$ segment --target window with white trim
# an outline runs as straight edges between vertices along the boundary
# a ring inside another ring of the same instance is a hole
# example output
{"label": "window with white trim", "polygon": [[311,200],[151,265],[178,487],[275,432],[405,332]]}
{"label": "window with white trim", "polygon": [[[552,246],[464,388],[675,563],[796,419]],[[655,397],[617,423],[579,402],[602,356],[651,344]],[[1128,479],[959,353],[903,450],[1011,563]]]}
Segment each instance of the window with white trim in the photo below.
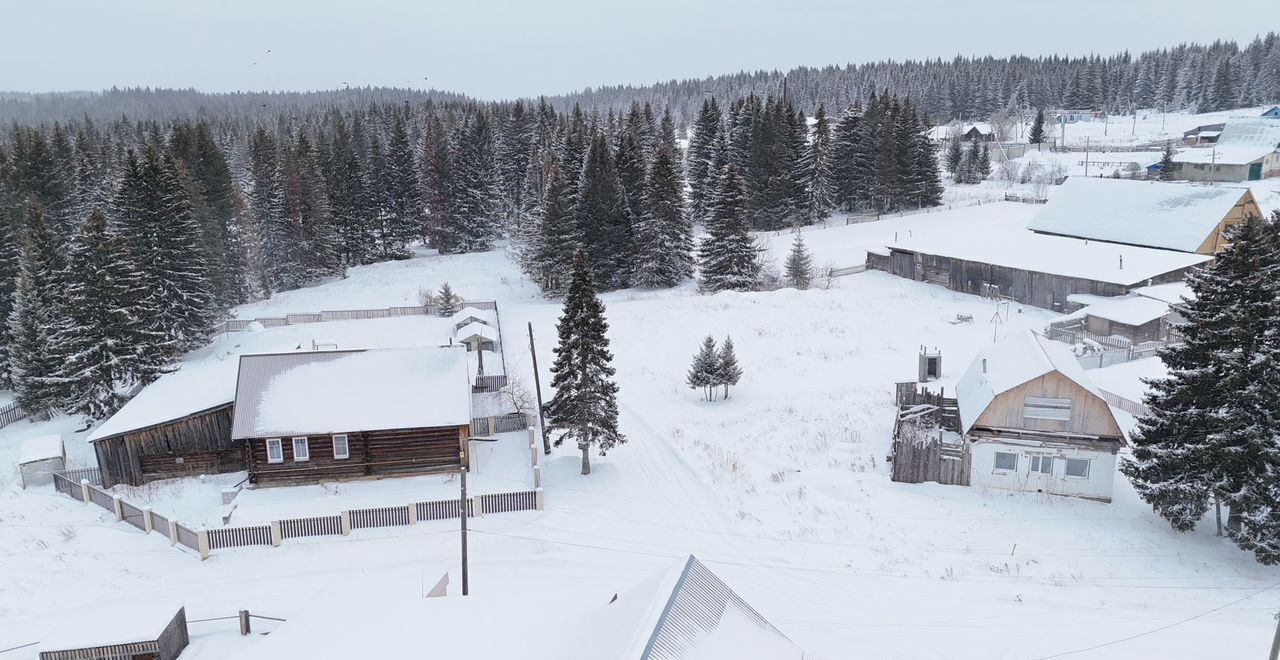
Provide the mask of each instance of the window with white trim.
{"label": "window with white trim", "polygon": [[1030,457],[1030,473],[1052,474],[1054,458],[1053,456],[1046,456],[1034,455]]}
{"label": "window with white trim", "polygon": [[282,440],[279,438],[266,438],[267,460],[268,463],[279,463],[283,462]]}
{"label": "window with white trim", "polygon": [[332,436],[333,456],[334,459],[345,459],[349,458],[349,451],[348,436],[345,434],[337,434]]}
{"label": "window with white trim", "polygon": [[304,462],[309,460],[309,447],[308,438],[304,437],[294,437],[292,440],[293,458],[294,462]]}
{"label": "window with white trim", "polygon": [[1024,398],[1023,418],[1028,419],[1059,421],[1069,421],[1071,416],[1072,399],[1066,398],[1029,397]]}
{"label": "window with white trim", "polygon": [[1068,477],[1083,478],[1089,478],[1091,460],[1087,459],[1067,458],[1066,461],[1065,474]]}
{"label": "window with white trim", "polygon": [[1013,471],[1017,469],[1018,454],[1007,452],[996,452],[994,466],[996,470],[1007,471]]}

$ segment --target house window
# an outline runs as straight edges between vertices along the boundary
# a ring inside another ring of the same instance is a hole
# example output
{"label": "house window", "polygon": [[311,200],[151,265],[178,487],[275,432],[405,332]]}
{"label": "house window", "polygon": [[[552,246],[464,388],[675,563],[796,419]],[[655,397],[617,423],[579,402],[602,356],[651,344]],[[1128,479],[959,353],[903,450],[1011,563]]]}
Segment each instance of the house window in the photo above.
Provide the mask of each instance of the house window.
{"label": "house window", "polygon": [[1023,415],[1024,419],[1029,419],[1059,421],[1070,421],[1072,399],[1063,398],[1026,397],[1024,401]]}
{"label": "house window", "polygon": [[1090,473],[1090,460],[1086,459],[1066,459],[1066,464],[1065,473],[1067,477],[1088,478]]}
{"label": "house window", "polygon": [[307,437],[296,437],[292,439],[293,457],[294,462],[304,462],[309,460],[309,446]]}
{"label": "house window", "polygon": [[1052,474],[1053,468],[1054,457],[1050,456],[1042,456],[1034,455],[1030,457],[1030,473]]}
{"label": "house window", "polygon": [[345,433],[332,436],[333,454],[333,459],[345,459],[349,458],[349,452],[348,437]]}
{"label": "house window", "polygon": [[282,440],[279,438],[270,438],[266,440],[267,456],[268,463],[279,463],[283,462]]}
{"label": "house window", "polygon": [[1018,457],[1017,453],[1001,452],[996,452],[995,457],[995,470],[1012,471],[1016,470]]}

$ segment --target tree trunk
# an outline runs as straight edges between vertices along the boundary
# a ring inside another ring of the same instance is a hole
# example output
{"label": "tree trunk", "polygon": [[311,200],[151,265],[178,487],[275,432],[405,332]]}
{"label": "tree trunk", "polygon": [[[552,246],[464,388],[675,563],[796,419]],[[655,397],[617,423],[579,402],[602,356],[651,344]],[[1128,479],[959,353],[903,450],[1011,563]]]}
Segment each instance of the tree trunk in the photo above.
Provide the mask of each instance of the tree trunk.
{"label": "tree trunk", "polygon": [[579,443],[579,447],[582,453],[581,462],[581,475],[590,475],[591,470],[589,458],[589,444],[585,443]]}

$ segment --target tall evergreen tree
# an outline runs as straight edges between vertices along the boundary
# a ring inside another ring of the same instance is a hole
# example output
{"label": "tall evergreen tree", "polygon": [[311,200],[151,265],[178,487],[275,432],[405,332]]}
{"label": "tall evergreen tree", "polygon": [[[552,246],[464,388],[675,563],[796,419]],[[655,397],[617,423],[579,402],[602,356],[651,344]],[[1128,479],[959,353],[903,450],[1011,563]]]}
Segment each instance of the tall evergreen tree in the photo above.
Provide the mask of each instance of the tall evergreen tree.
{"label": "tall evergreen tree", "polygon": [[584,248],[589,256],[594,279],[605,289],[626,287],[630,274],[632,251],[632,229],[616,167],[605,136],[602,132],[597,132],[593,137],[582,168],[575,198],[574,215]]}
{"label": "tall evergreen tree", "polygon": [[[282,207],[284,222],[280,238],[293,244],[284,251],[292,269],[287,278],[292,286],[300,286],[342,273],[338,239],[328,202],[329,198],[320,168],[319,159],[306,132],[299,131],[292,144],[285,150],[282,169]],[[406,240],[417,235],[415,225],[412,233],[401,234],[397,240]],[[274,204],[278,200],[269,196],[269,204]]]}
{"label": "tall evergreen tree", "polygon": [[615,374],[607,335],[608,325],[604,317],[604,307],[595,292],[590,265],[585,254],[579,251],[575,256],[571,283],[557,328],[558,342],[552,367],[552,387],[556,391],[546,410],[548,433],[555,435],[554,445],[559,446],[567,440],[576,443],[581,453],[581,475],[590,474],[589,450],[593,446],[598,448],[602,456],[626,439],[618,430],[617,386],[613,379]]}
{"label": "tall evergreen tree", "polygon": [[1168,142],[1165,146],[1162,156],[1159,162],[1159,169],[1157,175],[1157,179],[1163,181],[1170,181],[1174,179],[1176,168],[1177,167],[1173,158],[1174,154],[1172,147],[1172,142]]}
{"label": "tall evergreen tree", "polygon": [[813,276],[812,257],[804,242],[802,233],[797,230],[793,242],[792,247],[786,259],[784,268],[786,281],[792,287],[803,290],[808,289],[811,284]]}
{"label": "tall evergreen tree", "polygon": [[448,252],[473,252],[490,250],[499,230],[500,188],[494,149],[494,138],[488,111],[481,110],[461,123],[452,142],[450,184],[447,204],[449,209],[445,218],[439,249]]}
{"label": "tall evergreen tree", "polygon": [[424,209],[417,167],[404,116],[396,113],[386,151],[383,183],[385,199],[385,206],[381,216],[380,243],[382,259],[409,257],[407,245],[419,235],[423,223]]}
{"label": "tall evergreen tree", "polygon": [[708,233],[699,247],[700,288],[704,291],[713,292],[727,290],[750,290],[758,284],[761,272],[760,251],[748,230],[746,215],[747,211],[747,198],[742,179],[734,165],[730,164],[722,171],[707,222]]}
{"label": "tall evergreen tree", "polygon": [[581,249],[581,235],[571,207],[571,187],[561,173],[558,161],[554,159],[550,162],[546,188],[541,204],[536,213],[536,220],[538,228],[530,275],[547,295],[559,295],[565,291],[571,280],[571,269],[574,257]]}
{"label": "tall evergreen tree", "polygon": [[1044,109],[1038,109],[1028,134],[1028,140],[1030,144],[1042,145],[1046,140],[1045,119]]}
{"label": "tall evergreen tree", "polygon": [[802,164],[803,176],[808,195],[805,207],[805,221],[812,222],[825,218],[834,207],[834,192],[832,188],[831,155],[832,131],[823,106],[819,105],[814,117],[814,122],[811,128],[811,136],[807,146]]}
{"label": "tall evergreen tree", "polygon": [[9,319],[11,340],[9,357],[10,379],[14,386],[19,404],[29,413],[40,414],[57,409],[65,399],[65,391],[60,373],[61,361],[54,338],[65,317],[65,246],[61,238],[51,225],[43,206],[33,196],[27,208],[19,273],[11,314]]}
{"label": "tall evergreen tree", "polygon": [[703,100],[702,107],[693,125],[685,165],[690,191],[690,217],[692,222],[699,223],[704,220],[709,200],[713,193],[718,168],[713,169],[717,140],[722,128],[722,114],[714,97],[709,97]]}
{"label": "tall evergreen tree", "polygon": [[[693,246],[692,227],[684,212],[683,189],[678,163],[671,147],[660,140],[654,162],[650,169],[646,187],[647,199],[645,214],[636,226],[634,238],[635,260],[631,281],[632,286],[659,288],[673,286],[693,275]],[[669,127],[670,115],[664,115],[663,126]]]}
{"label": "tall evergreen tree", "polygon": [[250,162],[249,171],[253,186],[249,198],[261,243],[260,249],[265,273],[265,285],[268,292],[296,289],[305,283],[304,268],[297,222],[293,222],[286,212],[283,174],[276,139],[261,126],[255,133],[250,144]]}

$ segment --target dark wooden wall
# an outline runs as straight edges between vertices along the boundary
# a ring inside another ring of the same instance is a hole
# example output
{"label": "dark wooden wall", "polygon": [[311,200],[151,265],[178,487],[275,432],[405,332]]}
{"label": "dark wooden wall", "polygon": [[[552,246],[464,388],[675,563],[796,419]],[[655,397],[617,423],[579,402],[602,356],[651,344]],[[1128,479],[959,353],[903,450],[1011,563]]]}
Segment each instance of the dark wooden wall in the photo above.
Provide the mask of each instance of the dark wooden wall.
{"label": "dark wooden wall", "polygon": [[[892,249],[888,257],[868,253],[867,266],[909,279],[934,283],[956,291],[977,295],[989,294],[991,284],[998,287],[999,294],[1020,303],[1066,313],[1079,309],[1081,305],[1067,301],[1070,294],[1089,294],[1103,296],[1116,296],[1125,294],[1130,287],[1124,285],[1013,268],[941,256]],[[1181,281],[1189,269],[1179,269],[1151,279],[1151,284]],[[1137,285],[1147,285],[1146,280]]]}
{"label": "dark wooden wall", "polygon": [[251,483],[262,485],[282,485],[309,484],[324,481],[402,474],[419,474],[459,468],[461,452],[469,433],[469,426],[459,426],[347,433],[349,457],[345,459],[334,459],[331,435],[307,436],[310,460],[302,462],[294,462],[292,437],[282,437],[283,463],[267,463],[266,438],[248,438],[248,469]]}
{"label": "dark wooden wall", "polygon": [[242,470],[246,468],[242,448],[231,440],[232,405],[222,406],[161,425],[99,440],[94,445],[105,488],[119,483],[138,485],[158,479]]}

